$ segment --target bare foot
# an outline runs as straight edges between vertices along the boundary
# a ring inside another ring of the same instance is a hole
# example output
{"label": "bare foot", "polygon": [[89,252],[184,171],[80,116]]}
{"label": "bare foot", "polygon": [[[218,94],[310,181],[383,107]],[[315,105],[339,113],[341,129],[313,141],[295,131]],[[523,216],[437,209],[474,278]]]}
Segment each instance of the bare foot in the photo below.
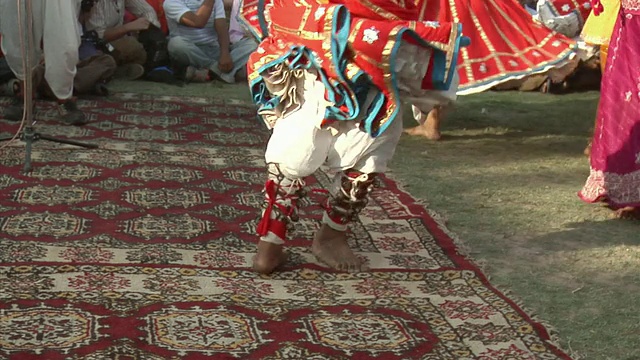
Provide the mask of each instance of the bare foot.
{"label": "bare foot", "polygon": [[359,272],[364,270],[361,260],[355,255],[348,245],[346,232],[338,231],[331,228],[327,225],[323,224],[316,234],[312,246],[312,253],[321,261],[330,267],[336,270],[348,272]]}
{"label": "bare foot", "polygon": [[405,133],[415,136],[422,136],[430,140],[436,141],[440,140],[441,136],[440,132],[441,108],[438,106],[436,106],[428,113],[424,123],[418,126],[405,130]]}
{"label": "bare foot", "polygon": [[615,218],[624,219],[633,219],[640,220],[640,208],[636,207],[624,207],[626,208],[622,208],[615,211],[614,216]]}
{"label": "bare foot", "polygon": [[253,260],[253,269],[257,272],[264,274],[271,274],[275,269],[284,264],[287,258],[287,254],[283,250],[283,245],[279,245],[264,241],[259,241],[257,253]]}
{"label": "bare foot", "polygon": [[441,136],[440,132],[436,129],[429,129],[425,126],[426,124],[427,123],[411,128],[403,130],[406,134],[414,136],[421,136],[433,141],[436,141],[440,140]]}
{"label": "bare foot", "polygon": [[590,156],[591,152],[592,142],[589,142],[589,143],[585,149],[584,150],[584,155],[588,157]]}

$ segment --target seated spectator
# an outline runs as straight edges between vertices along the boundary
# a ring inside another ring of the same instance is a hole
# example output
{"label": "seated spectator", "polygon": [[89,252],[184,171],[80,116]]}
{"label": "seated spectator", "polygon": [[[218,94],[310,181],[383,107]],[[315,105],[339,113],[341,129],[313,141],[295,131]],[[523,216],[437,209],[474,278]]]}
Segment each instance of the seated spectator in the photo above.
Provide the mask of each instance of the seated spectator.
{"label": "seated spectator", "polygon": [[[33,76],[34,89],[42,77],[47,80],[57,101],[60,118],[64,123],[74,125],[83,125],[87,123],[87,119],[85,115],[77,106],[76,100],[73,96],[73,82],[76,72],[76,66],[78,62],[78,48],[80,44],[80,35],[78,23],[78,12],[77,3],[69,1],[59,1],[35,2],[31,12],[31,39],[33,46],[24,46],[19,24],[27,24],[26,13],[20,11],[19,5],[23,2],[9,1],[1,1],[0,6],[0,31],[3,35],[1,46],[5,53],[6,59],[13,73],[20,81],[19,89],[11,104],[4,109],[3,117],[8,120],[20,121],[25,113],[23,100],[24,96],[33,97],[35,93],[26,93],[25,78]],[[25,54],[36,63],[44,56],[46,60],[46,70],[42,72],[24,68]]]}
{"label": "seated spectator", "polygon": [[165,0],[146,0],[149,5],[155,10],[156,14],[161,26],[160,27],[161,31],[167,36],[169,32],[167,24],[166,17],[164,11],[163,4]]}
{"label": "seated spectator", "polygon": [[74,81],[74,92],[78,95],[90,94],[97,95],[107,95],[106,83],[112,79],[117,69],[117,64],[115,59],[110,55],[105,53],[100,47],[100,43],[96,44],[95,37],[98,35],[94,32],[88,32],[85,30],[79,50],[79,62],[77,66],[77,72]]}
{"label": "seated spectator", "polygon": [[[19,82],[15,76],[2,52],[2,50],[0,47],[0,96],[15,96],[20,90],[19,86]],[[0,43],[1,41],[1,33],[0,35]]]}
{"label": "seated spectator", "polygon": [[[144,0],[96,0],[90,11],[86,24],[87,31],[96,31],[99,37],[105,41],[112,50],[111,54],[118,65],[115,76],[131,79],[137,79],[143,76],[145,72],[144,66],[147,59],[147,53],[144,47],[136,38],[136,33],[148,29],[151,23],[159,28],[160,24],[153,8]],[[138,18],[134,21],[124,24],[125,11],[129,11]]]}
{"label": "seated spectator", "polygon": [[0,56],[0,96],[13,96],[19,92],[20,88],[19,82],[16,78],[8,64],[6,58]]}
{"label": "seated spectator", "polygon": [[[229,27],[229,33],[232,50],[235,48],[242,49],[248,53],[247,57],[258,48],[258,44],[254,37],[247,33],[247,32],[240,24],[239,20],[241,0],[224,0],[225,7],[230,14]],[[241,70],[236,73],[236,80],[247,80],[247,73],[246,60]]]}
{"label": "seated spectator", "polygon": [[254,40],[244,37],[233,43],[230,39],[229,28],[222,0],[165,0],[164,9],[167,18],[170,39],[168,46],[169,54],[175,67],[184,71],[188,81],[191,78],[205,80],[213,75],[227,83],[232,83],[246,76],[246,65],[249,55],[258,47]]}

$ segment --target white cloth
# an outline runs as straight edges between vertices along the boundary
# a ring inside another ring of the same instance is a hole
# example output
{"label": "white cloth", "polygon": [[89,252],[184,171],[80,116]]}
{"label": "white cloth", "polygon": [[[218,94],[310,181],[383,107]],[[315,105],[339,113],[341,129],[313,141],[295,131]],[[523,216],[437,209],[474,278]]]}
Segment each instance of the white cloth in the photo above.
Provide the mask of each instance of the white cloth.
{"label": "white cloth", "polygon": [[426,119],[426,114],[436,106],[440,105],[445,106],[456,101],[457,97],[456,93],[459,85],[459,79],[457,71],[454,72],[451,84],[448,90],[422,90],[422,80],[429,64],[429,57],[432,56],[432,50],[421,47],[408,43],[402,43],[399,48],[396,60],[395,67],[397,74],[399,91],[402,101],[412,105],[413,116],[421,125]]}
{"label": "white cloth", "polygon": [[565,15],[558,15],[553,9],[553,3],[549,0],[538,0],[537,7],[537,18],[547,27],[552,30],[571,38],[578,37],[584,24],[584,20],[581,16],[579,12],[575,11]]}
{"label": "white cloth", "polygon": [[459,83],[459,77],[457,71],[454,75],[451,86],[447,91],[428,91],[419,96],[407,94],[403,97],[404,101],[412,104],[412,110],[414,119],[420,124],[422,124],[426,121],[427,115],[435,106],[446,106],[455,102],[457,98],[457,91]]}
{"label": "white cloth", "polygon": [[214,25],[216,19],[225,19],[226,15],[223,0],[215,0],[213,10],[206,25],[202,28],[195,28],[180,24],[180,20],[182,16],[189,12],[196,12],[202,6],[203,0],[165,0],[163,7],[167,21],[170,37],[178,36],[183,37],[196,45],[205,44],[217,43],[218,37]]}
{"label": "white cloth", "polygon": [[363,173],[384,172],[395,151],[396,146],[402,133],[402,114],[379,136],[374,138],[359,128],[358,120],[337,122],[330,128],[319,128],[326,108],[325,91],[323,83],[317,80],[314,74],[306,72],[304,84],[304,101],[300,108],[276,122],[265,153],[266,163],[277,163],[285,176],[291,179],[303,178],[312,174],[322,166],[326,166],[333,172],[354,169]]}
{"label": "white cloth", "polygon": [[[95,30],[102,39],[104,32],[109,29],[124,25],[124,20],[125,10],[127,10],[132,14],[139,18],[145,18],[155,26],[160,27],[160,23],[157,18],[157,14],[151,5],[144,0],[101,0],[96,1],[90,13],[86,26],[87,30]],[[66,1],[64,0],[55,0],[58,1]]]}
{"label": "white cloth", "polygon": [[[45,78],[58,99],[67,99],[71,97],[73,92],[73,83],[76,72],[76,65],[78,61],[78,50],[80,43],[81,31],[78,21],[80,5],[80,0],[32,0],[32,47],[23,50],[23,43],[26,47],[26,38],[21,39],[20,34],[21,22],[23,26],[23,36],[27,36],[27,27],[24,6],[21,10],[23,21],[18,20],[18,0],[1,0],[0,5],[0,33],[2,33],[2,49],[12,70],[19,79],[25,80],[25,72],[22,61],[23,55],[28,53],[33,61],[34,68],[39,64],[43,53],[45,60]],[[25,5],[26,1],[19,0],[20,7]],[[40,45],[42,41],[42,49]]]}

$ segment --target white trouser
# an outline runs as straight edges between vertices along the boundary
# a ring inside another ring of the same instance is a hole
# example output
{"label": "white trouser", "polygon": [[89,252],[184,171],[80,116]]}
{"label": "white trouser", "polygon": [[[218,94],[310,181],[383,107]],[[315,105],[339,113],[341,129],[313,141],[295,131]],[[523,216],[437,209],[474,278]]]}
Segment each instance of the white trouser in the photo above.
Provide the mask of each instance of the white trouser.
{"label": "white trouser", "polygon": [[[76,65],[78,61],[78,51],[81,33],[78,22],[80,0],[32,0],[32,25],[33,31],[32,38],[33,46],[28,49],[22,49],[24,43],[26,47],[26,39],[27,28],[25,12],[26,10],[26,0],[0,0],[0,33],[2,33],[2,49],[12,70],[18,79],[25,80],[25,73],[22,62],[23,52],[32,57],[34,68],[41,60],[41,41],[44,53],[45,63],[45,79],[58,99],[67,99],[71,97],[73,92],[73,83],[76,72]],[[25,40],[21,39],[20,32],[21,25]],[[19,20],[18,13],[19,7],[23,21]]]}
{"label": "white trouser", "polygon": [[327,166],[332,173],[352,169],[365,173],[380,173],[385,171],[388,163],[392,158],[403,129],[401,113],[380,136],[374,138],[359,128],[359,121],[339,121],[331,128],[319,128],[326,106],[324,85],[318,81],[305,81],[304,102],[300,109],[277,121],[266,149],[265,157],[266,163],[277,163],[284,176],[291,179],[303,178],[312,174],[323,165]]}
{"label": "white trouser", "polygon": [[[335,177],[334,189],[329,190],[335,194],[341,184],[341,171],[352,169],[366,174],[384,172],[395,151],[396,146],[402,133],[402,118],[401,114],[379,137],[374,138],[360,128],[358,120],[336,122],[330,127],[325,128],[320,126],[328,103],[325,99],[325,88],[315,75],[305,71],[303,101],[301,107],[276,122],[265,153],[265,159],[268,164],[277,164],[277,169],[286,179],[280,182],[286,187],[297,186],[299,181],[312,174],[324,164]],[[271,230],[260,240],[276,244],[283,244],[285,239]],[[278,199],[282,205],[292,206],[288,199]],[[346,230],[346,225],[333,224],[336,230]],[[332,223],[325,213],[324,223]],[[270,218],[275,221],[276,216],[273,211]],[[373,97],[371,92],[369,100]]]}

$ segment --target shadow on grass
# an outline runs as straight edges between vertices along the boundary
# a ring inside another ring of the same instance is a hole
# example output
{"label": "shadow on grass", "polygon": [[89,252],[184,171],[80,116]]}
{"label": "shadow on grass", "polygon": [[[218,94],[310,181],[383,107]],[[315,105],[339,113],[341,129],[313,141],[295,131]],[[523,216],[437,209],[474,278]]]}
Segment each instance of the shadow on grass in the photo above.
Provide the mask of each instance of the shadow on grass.
{"label": "shadow on grass", "polygon": [[[413,195],[428,201],[429,206],[445,216],[451,229],[461,237],[473,258],[485,260],[486,270],[498,288],[509,289],[542,319],[550,321],[559,331],[565,348],[570,348],[588,359],[640,359],[639,313],[634,305],[640,285],[640,222],[610,219],[611,211],[602,206],[580,202],[576,194],[584,184],[589,172],[588,160],[582,153],[592,130],[598,98],[597,93],[570,94],[561,96],[517,93],[485,93],[463,98],[443,123],[443,141],[434,143],[421,138],[403,137],[392,164],[393,172]],[[410,117],[404,121],[409,126],[415,125]]]}
{"label": "shadow on grass", "polygon": [[534,308],[542,319],[552,319],[554,326],[560,330],[563,347],[575,349],[585,359],[640,359],[640,313],[637,306],[637,295],[640,290],[640,236],[637,236],[640,222],[608,219],[601,221],[588,220],[570,223],[563,229],[524,239],[510,239],[515,243],[502,259],[492,261],[491,270],[497,283],[513,290],[521,296],[529,308]]}

